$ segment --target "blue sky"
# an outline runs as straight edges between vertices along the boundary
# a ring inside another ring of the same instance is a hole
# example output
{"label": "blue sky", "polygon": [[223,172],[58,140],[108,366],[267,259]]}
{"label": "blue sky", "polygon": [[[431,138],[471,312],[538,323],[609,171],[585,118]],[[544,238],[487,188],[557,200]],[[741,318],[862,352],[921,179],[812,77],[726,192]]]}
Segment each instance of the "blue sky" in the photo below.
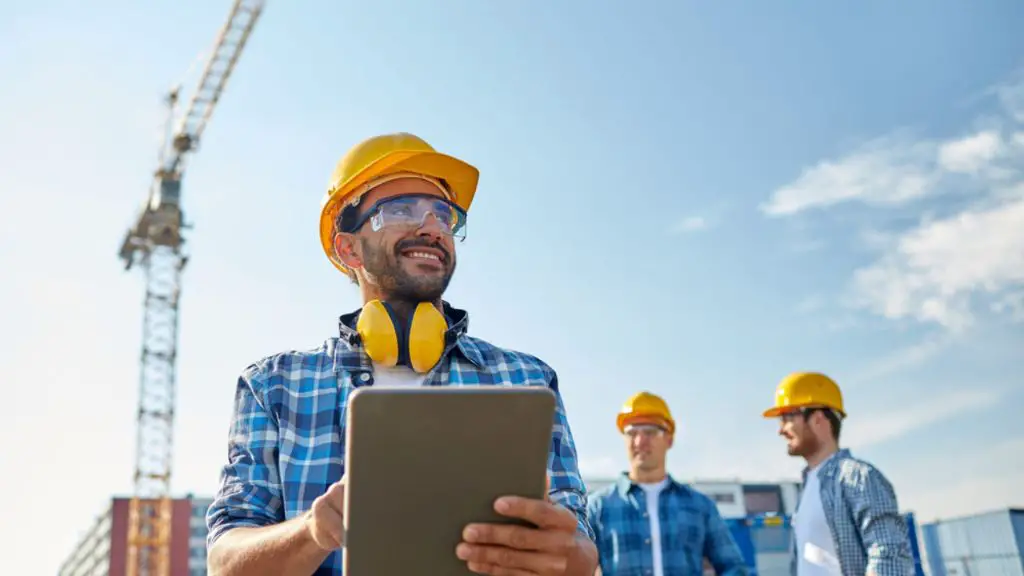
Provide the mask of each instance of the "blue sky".
{"label": "blue sky", "polygon": [[[787,457],[773,423],[759,418],[781,376],[798,369],[825,370],[842,385],[850,414],[843,442],[879,465],[894,480],[903,506],[927,519],[1024,502],[1024,359],[1024,36],[1024,5],[1009,0],[967,4],[942,0],[821,5],[810,1],[747,3],[507,2],[270,2],[187,173],[183,199],[193,227],[183,290],[174,489],[207,493],[216,488],[236,376],[250,361],[279,350],[314,346],[334,333],[337,315],[358,307],[358,293],[319,252],[316,228],[320,199],[334,163],[352,143],[378,132],[408,130],[478,165],[483,175],[448,299],[471,312],[473,334],[542,357],[558,371],[585,474],[606,477],[625,465],[613,415],[628,394],[648,388],[666,396],[683,427],[669,466],[679,478],[793,479],[801,464]],[[195,82],[185,71],[213,39],[231,3],[186,1],[78,3],[42,0],[8,7],[0,24],[0,266],[5,272],[0,288],[0,357],[11,393],[0,433],[7,440],[0,489],[9,496],[4,540],[20,573],[51,572],[112,493],[130,492],[143,287],[141,275],[123,273],[116,252],[154,169],[164,93],[176,81]]]}

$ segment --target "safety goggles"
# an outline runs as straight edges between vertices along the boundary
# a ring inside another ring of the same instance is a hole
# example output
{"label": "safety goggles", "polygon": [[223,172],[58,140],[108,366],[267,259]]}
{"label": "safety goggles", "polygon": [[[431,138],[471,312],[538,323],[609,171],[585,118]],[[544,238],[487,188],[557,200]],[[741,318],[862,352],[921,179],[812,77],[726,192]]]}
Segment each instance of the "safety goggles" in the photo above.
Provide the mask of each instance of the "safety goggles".
{"label": "safety goggles", "polygon": [[462,209],[445,199],[430,194],[412,194],[385,198],[377,201],[358,218],[350,230],[355,232],[368,222],[375,232],[387,227],[417,228],[424,225],[428,216],[433,216],[444,230],[452,236],[461,240],[465,238],[466,230],[466,213]]}
{"label": "safety goggles", "polygon": [[797,417],[805,419],[815,412],[820,411],[841,421],[843,416],[833,409],[822,406],[811,406],[798,408],[783,412],[778,417],[782,423],[786,423],[794,421]]}
{"label": "safety goggles", "polygon": [[627,426],[624,430],[624,434],[629,437],[632,438],[639,436],[647,438],[652,438],[662,436],[666,431],[664,428],[653,424],[639,424]]}

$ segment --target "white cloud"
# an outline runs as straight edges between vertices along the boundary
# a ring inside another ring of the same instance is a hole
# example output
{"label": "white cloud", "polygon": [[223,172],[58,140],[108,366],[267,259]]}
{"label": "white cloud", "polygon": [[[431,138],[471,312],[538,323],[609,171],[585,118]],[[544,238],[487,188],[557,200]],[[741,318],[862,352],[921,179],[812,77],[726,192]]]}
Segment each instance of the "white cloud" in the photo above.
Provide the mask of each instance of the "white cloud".
{"label": "white cloud", "polygon": [[987,166],[995,159],[1002,149],[1003,144],[999,134],[991,129],[961,139],[948,142],[939,147],[939,162],[942,168],[950,172],[975,173]]}
{"label": "white cloud", "polygon": [[914,140],[904,133],[874,140],[845,157],[823,161],[803,171],[793,183],[777,189],[762,209],[768,216],[784,216],[852,201],[879,207],[925,202],[943,194],[968,200],[967,206],[951,214],[921,218],[916,225],[900,230],[870,230],[861,233],[870,240],[867,247],[878,252],[878,259],[854,272],[847,302],[890,319],[909,319],[958,331],[969,328],[980,305],[1013,321],[1022,319],[1021,297],[1017,295],[1024,291],[1024,140],[1024,134],[1013,123],[1024,122],[1024,80],[996,88],[1003,116],[997,121],[986,120],[986,129],[946,141]]}
{"label": "white cloud", "polygon": [[700,216],[689,216],[679,221],[671,228],[671,232],[675,234],[683,233],[694,232],[706,229],[709,224],[707,220]]}
{"label": "white cloud", "polygon": [[993,312],[1005,315],[1015,322],[1024,322],[1024,291],[1019,291],[1008,294],[1002,299],[992,304],[992,308]]}
{"label": "white cloud", "polygon": [[859,270],[854,275],[853,286],[857,303],[890,319],[911,318],[941,325],[956,330],[968,327],[973,319],[971,297],[987,295],[1005,299],[1024,285],[1024,196],[986,209],[971,209],[942,220],[924,223],[900,236],[894,248],[873,264]]}
{"label": "white cloud", "polygon": [[933,185],[932,165],[935,154],[935,144],[928,142],[913,142],[902,136],[875,139],[844,159],[823,161],[812,167],[804,169],[796,181],[777,190],[761,210],[770,216],[787,216],[813,208],[822,208],[845,202],[858,201],[876,205],[899,204],[921,197],[928,193]]}

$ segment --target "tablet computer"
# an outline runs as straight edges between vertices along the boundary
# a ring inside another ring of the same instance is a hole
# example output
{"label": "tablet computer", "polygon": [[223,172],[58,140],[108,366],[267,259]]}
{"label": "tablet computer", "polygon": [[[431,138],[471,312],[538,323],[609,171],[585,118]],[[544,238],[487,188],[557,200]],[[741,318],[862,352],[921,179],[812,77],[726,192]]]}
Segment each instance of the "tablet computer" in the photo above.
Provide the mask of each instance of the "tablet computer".
{"label": "tablet computer", "polygon": [[465,526],[471,522],[526,523],[496,514],[492,504],[501,495],[513,495],[536,498],[545,498],[547,468],[556,403],[554,393],[546,387],[508,386],[447,386],[408,388],[360,388],[351,395],[346,413],[345,572],[346,576],[440,576],[473,574],[454,553]]}

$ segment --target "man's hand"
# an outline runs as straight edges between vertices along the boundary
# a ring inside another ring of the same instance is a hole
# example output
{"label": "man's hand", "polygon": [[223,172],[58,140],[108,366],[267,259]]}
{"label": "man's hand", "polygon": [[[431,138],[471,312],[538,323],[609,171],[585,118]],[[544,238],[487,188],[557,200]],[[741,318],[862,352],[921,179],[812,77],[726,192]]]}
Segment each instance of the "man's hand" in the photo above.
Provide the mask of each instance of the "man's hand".
{"label": "man's hand", "polygon": [[310,509],[305,515],[305,523],[311,537],[317,546],[325,551],[331,551],[339,549],[344,543],[344,529],[343,518],[345,486],[345,477],[330,486],[324,494],[315,499]]}
{"label": "man's hand", "polygon": [[[470,524],[463,532],[464,541],[457,546],[456,553],[460,559],[467,561],[469,569],[477,573],[497,576],[570,575],[576,569],[582,570],[578,574],[593,574],[596,561],[596,551],[592,542],[576,533],[577,519],[571,511],[550,501],[515,497],[502,497],[495,502],[495,510],[505,516],[522,519],[533,523],[537,528],[495,524]],[[581,557],[588,566],[573,566],[581,563]]]}

